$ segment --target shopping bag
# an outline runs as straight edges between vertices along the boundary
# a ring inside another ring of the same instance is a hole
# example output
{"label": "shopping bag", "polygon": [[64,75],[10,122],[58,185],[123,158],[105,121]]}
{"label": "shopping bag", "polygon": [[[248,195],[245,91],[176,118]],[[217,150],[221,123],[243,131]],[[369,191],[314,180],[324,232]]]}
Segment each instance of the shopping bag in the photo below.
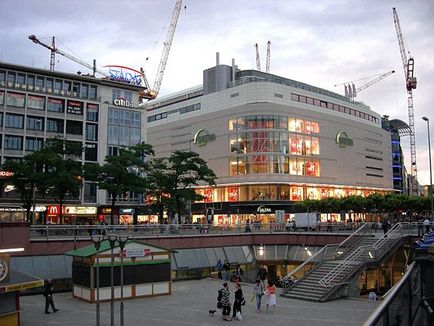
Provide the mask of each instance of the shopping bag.
{"label": "shopping bag", "polygon": [[240,321],[242,320],[242,316],[240,311],[237,311],[236,315],[236,319]]}

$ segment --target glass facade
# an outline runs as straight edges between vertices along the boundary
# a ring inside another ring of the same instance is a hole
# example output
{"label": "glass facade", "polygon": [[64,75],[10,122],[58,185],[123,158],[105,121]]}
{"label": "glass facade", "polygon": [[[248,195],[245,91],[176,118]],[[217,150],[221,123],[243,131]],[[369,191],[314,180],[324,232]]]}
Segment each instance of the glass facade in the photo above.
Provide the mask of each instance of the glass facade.
{"label": "glass facade", "polygon": [[141,116],[140,112],[131,111],[126,109],[121,109],[109,108],[109,116],[108,139],[108,144],[118,146],[127,146],[139,144],[141,140]]}
{"label": "glass facade", "polygon": [[320,133],[320,127],[318,122],[273,115],[251,115],[229,119],[229,130],[235,132],[229,136],[230,163],[230,176],[246,174],[263,173],[272,173],[311,176],[315,177],[320,176],[320,163],[318,157],[320,153],[319,139],[316,135]]}

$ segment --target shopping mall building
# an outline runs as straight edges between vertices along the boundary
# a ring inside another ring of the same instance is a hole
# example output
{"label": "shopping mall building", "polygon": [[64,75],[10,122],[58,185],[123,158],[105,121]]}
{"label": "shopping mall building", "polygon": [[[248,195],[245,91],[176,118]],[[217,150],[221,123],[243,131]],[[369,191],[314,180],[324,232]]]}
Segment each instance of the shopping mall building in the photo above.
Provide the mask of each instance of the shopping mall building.
{"label": "shopping mall building", "polygon": [[[119,66],[109,67],[107,71],[111,79],[98,79],[88,75],[72,74],[16,65],[0,62],[0,152],[1,164],[10,159],[19,159],[32,151],[40,148],[47,138],[59,137],[81,143],[84,148],[81,163],[103,163],[107,154],[116,154],[120,146],[133,145],[146,140],[146,115],[139,106],[138,92],[144,90],[139,83],[135,71]],[[84,182],[80,198],[67,198],[63,212],[65,222],[82,224],[106,219],[111,213],[106,192],[98,189],[94,183]],[[19,219],[22,211],[19,195],[8,182],[9,171],[0,171],[0,221]],[[52,198],[47,198],[45,194],[36,193],[36,222],[42,223],[47,222],[58,223],[59,207]],[[139,194],[127,193],[119,199],[119,206],[114,214],[131,224],[135,207],[143,202]]]}
{"label": "shopping mall building", "polygon": [[393,190],[391,143],[390,133],[382,128],[380,115],[364,104],[352,101],[341,95],[311,85],[255,70],[239,70],[234,63],[230,66],[219,64],[217,55],[217,65],[203,72],[203,85],[157,99],[147,103],[148,140],[154,147],[157,156],[167,156],[175,150],[192,150],[199,153],[217,175],[217,187],[200,187],[196,189],[205,199],[191,204],[192,221],[211,219],[217,223],[238,223],[238,218],[265,221],[281,221],[296,209],[294,203],[301,200],[354,195],[366,196],[376,192],[381,194]]}

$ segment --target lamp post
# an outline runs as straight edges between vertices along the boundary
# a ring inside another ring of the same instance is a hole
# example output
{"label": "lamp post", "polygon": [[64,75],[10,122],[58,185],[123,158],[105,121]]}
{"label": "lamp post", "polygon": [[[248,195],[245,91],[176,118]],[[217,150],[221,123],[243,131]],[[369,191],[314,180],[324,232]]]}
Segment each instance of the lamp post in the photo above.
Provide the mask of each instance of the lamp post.
{"label": "lamp post", "polygon": [[114,326],[114,271],[113,267],[114,261],[114,249],[117,238],[118,237],[114,234],[109,234],[108,237],[109,242],[111,250],[111,255],[110,276],[111,287],[110,306],[110,326]]}
{"label": "lamp post", "polygon": [[128,240],[128,236],[126,235],[120,235],[118,238],[119,245],[120,249],[120,278],[121,288],[120,309],[120,326],[124,326],[124,311],[123,292],[123,285],[124,281],[123,268],[123,250]]}
{"label": "lamp post", "polygon": [[92,235],[92,240],[96,249],[96,325],[99,326],[100,324],[100,309],[99,290],[99,251],[101,243],[103,240],[103,236],[101,235]]}
{"label": "lamp post", "polygon": [[430,136],[429,119],[425,116],[421,118],[427,123],[427,132],[428,142],[429,158],[430,186],[429,190],[430,204],[431,217],[433,217],[433,202],[432,183],[432,173],[431,154]]}

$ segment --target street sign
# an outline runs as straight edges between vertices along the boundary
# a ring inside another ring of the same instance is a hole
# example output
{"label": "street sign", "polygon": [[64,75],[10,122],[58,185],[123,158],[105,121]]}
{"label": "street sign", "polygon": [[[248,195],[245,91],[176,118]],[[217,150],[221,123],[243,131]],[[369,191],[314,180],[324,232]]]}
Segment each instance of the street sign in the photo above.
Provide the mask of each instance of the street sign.
{"label": "street sign", "polygon": [[132,248],[130,249],[124,249],[122,252],[123,257],[142,257],[151,255],[151,251],[150,249],[138,248]]}

